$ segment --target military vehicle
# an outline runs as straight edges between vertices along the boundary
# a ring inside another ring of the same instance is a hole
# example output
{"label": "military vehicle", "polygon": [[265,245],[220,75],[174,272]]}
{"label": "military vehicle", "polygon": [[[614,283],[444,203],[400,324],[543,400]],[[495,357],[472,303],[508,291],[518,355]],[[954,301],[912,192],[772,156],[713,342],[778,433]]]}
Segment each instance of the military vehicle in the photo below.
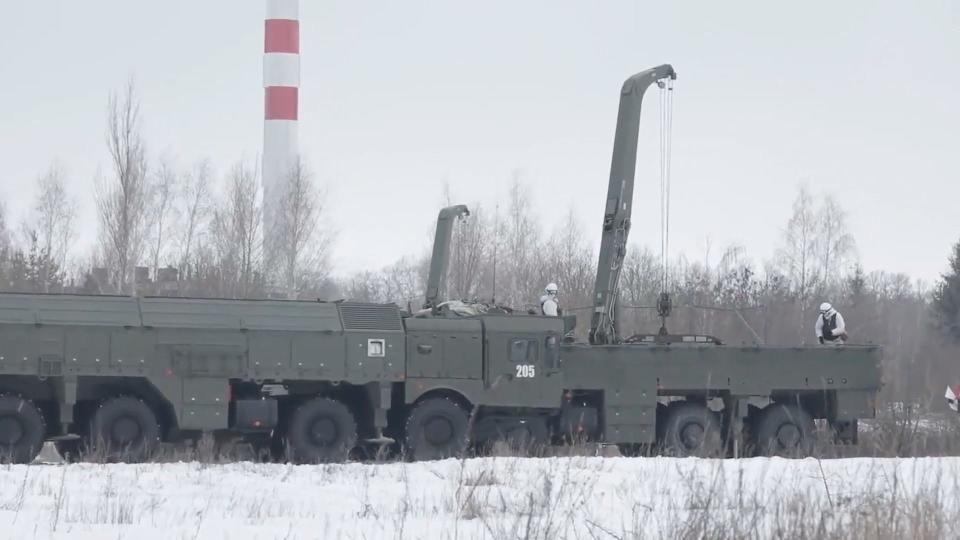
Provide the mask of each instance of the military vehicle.
{"label": "military vehicle", "polygon": [[[44,441],[54,441],[63,453],[82,447],[107,459],[133,461],[148,459],[158,442],[200,437],[202,433],[235,434],[261,441],[294,462],[339,461],[358,445],[397,442],[413,460],[452,456],[499,440],[544,445],[583,440],[614,444],[628,454],[651,448],[674,455],[742,455],[747,447],[764,452],[802,454],[811,450],[815,419],[826,419],[842,442],[856,442],[858,419],[874,416],[874,397],[880,384],[880,349],[874,346],[796,347],[725,346],[711,336],[641,335],[622,338],[616,320],[618,284],[630,223],[641,101],[650,84],[672,84],[674,69],[666,64],[628,78],[621,92],[589,342],[572,339],[575,317],[549,317],[476,302],[440,301],[452,228],[469,211],[462,205],[440,211],[424,308],[415,312],[390,304],[343,302],[17,294],[0,294],[0,455],[4,461],[26,463],[34,459]],[[659,308],[664,320],[669,313],[669,296],[662,296]]]}

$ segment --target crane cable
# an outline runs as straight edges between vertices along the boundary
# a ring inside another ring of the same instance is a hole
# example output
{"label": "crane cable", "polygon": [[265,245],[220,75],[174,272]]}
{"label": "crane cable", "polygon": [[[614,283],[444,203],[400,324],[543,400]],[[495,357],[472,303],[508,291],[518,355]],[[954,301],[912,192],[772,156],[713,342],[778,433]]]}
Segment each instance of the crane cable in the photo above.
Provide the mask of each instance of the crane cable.
{"label": "crane cable", "polygon": [[672,134],[673,81],[672,77],[657,82],[660,92],[660,207],[661,229],[661,294],[667,293],[669,286],[669,259],[670,219],[670,205]]}

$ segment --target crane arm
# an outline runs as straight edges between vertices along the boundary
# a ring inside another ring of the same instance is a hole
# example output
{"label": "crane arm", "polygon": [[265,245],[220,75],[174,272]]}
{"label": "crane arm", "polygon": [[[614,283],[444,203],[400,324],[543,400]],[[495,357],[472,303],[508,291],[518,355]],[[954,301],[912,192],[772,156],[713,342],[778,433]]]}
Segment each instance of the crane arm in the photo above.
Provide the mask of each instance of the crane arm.
{"label": "crane arm", "polygon": [[445,276],[450,254],[450,245],[454,223],[458,219],[468,216],[470,213],[466,205],[457,205],[444,208],[439,212],[437,224],[425,299],[424,308],[431,309],[437,307],[441,286]]}
{"label": "crane arm", "polygon": [[619,339],[616,321],[616,309],[619,281],[624,260],[631,219],[641,105],[644,94],[650,85],[664,79],[676,79],[676,73],[671,65],[665,64],[633,75],[624,82],[621,92],[607,196],[605,206],[602,233],[594,295],[590,335],[590,342],[594,344],[616,343]]}

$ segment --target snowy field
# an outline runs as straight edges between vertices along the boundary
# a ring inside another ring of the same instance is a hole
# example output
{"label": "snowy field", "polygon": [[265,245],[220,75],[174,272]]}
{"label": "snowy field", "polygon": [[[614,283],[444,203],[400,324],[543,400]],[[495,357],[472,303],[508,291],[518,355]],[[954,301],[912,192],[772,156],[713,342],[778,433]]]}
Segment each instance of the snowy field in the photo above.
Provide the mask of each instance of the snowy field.
{"label": "snowy field", "polygon": [[129,465],[41,465],[0,467],[0,538],[178,539],[297,538],[351,539],[408,538],[453,539],[490,538],[741,538],[745,537],[828,538],[948,538],[956,521],[960,458],[796,460],[758,458],[741,460],[568,457],[535,459],[495,458],[408,463],[296,466],[246,463],[224,464],[185,463]]}

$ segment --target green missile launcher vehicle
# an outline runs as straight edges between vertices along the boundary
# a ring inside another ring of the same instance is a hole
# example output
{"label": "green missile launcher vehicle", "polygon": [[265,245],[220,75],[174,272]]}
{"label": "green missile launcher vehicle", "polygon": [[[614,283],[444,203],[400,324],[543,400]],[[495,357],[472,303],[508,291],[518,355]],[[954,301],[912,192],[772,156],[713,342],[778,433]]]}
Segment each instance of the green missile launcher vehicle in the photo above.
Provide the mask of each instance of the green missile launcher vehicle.
{"label": "green missile launcher vehicle", "polygon": [[[873,417],[880,376],[880,348],[875,346],[795,347],[726,346],[711,336],[643,335],[621,338],[616,319],[618,283],[629,231],[641,101],[651,84],[672,85],[674,69],[667,64],[630,77],[622,88],[588,343],[573,340],[574,317],[549,317],[483,304],[440,300],[452,229],[468,208],[456,205],[440,211],[424,309],[411,313],[393,305],[340,302],[21,294],[0,294],[0,461],[21,463],[33,461],[45,441],[53,441],[63,454],[86,450],[116,461],[148,460],[159,443],[195,439],[206,433],[247,438],[281,458],[301,463],[345,460],[357,446],[395,444],[414,460],[455,456],[501,441],[538,447],[580,440],[615,444],[628,455],[650,449],[672,455],[745,455],[749,452],[802,455],[812,450],[815,419],[825,419],[840,442],[856,443],[858,419]],[[659,308],[664,321],[669,313],[669,296],[662,296]]]}

